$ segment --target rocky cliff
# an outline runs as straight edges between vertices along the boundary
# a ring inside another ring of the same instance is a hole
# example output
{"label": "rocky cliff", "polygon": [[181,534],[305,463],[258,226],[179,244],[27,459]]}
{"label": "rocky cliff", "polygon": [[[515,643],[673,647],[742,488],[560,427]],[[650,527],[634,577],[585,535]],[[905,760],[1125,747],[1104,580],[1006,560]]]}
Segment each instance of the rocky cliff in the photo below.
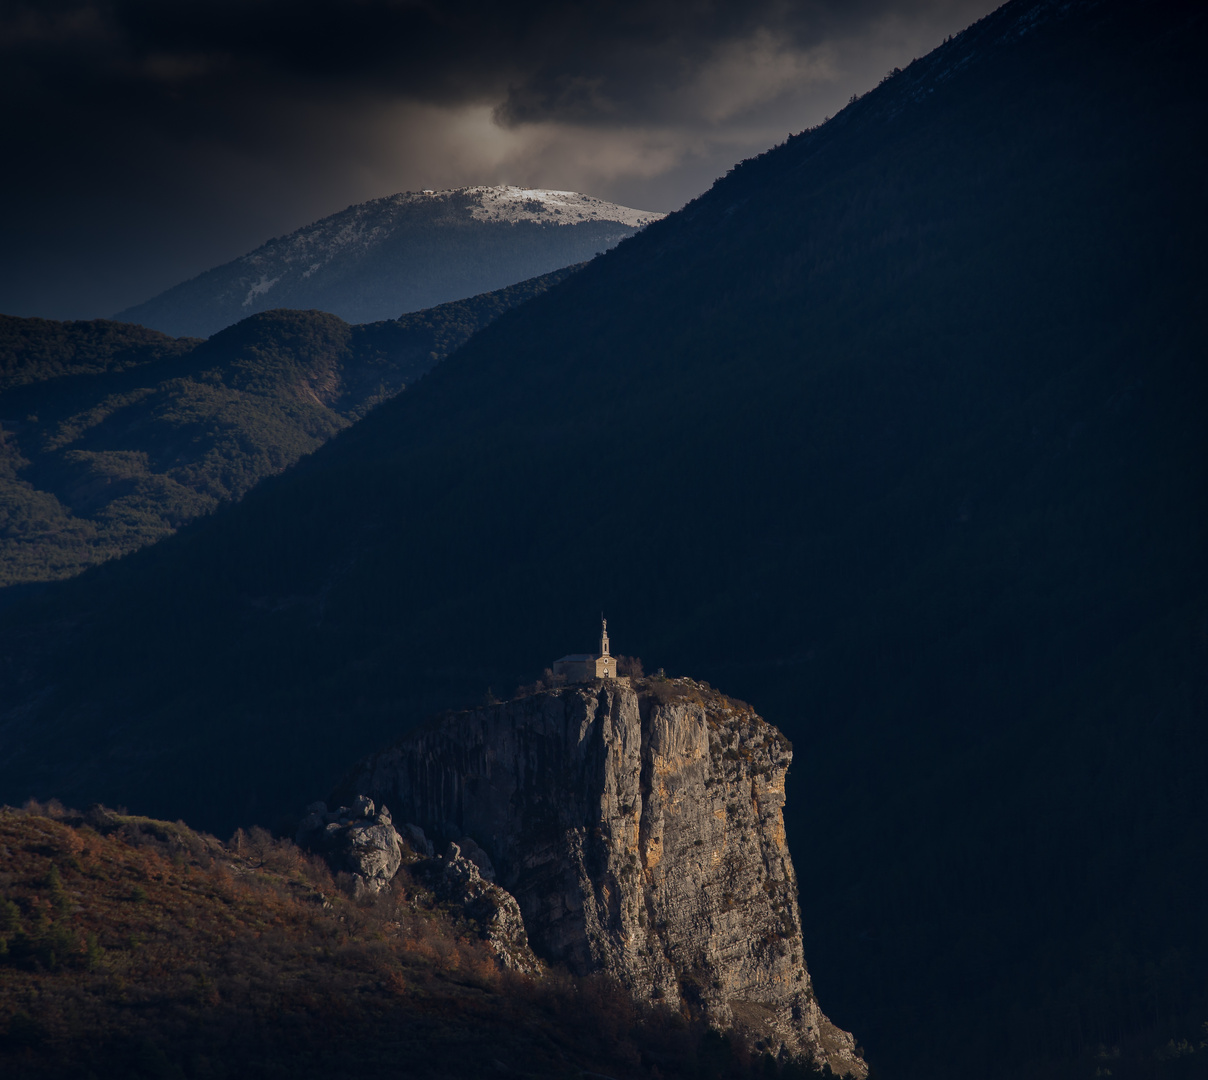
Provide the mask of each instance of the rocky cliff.
{"label": "rocky cliff", "polygon": [[851,1037],[821,1014],[806,968],[795,875],[786,844],[782,813],[791,748],[785,737],[748,707],[687,679],[640,681],[610,680],[548,691],[440,719],[363,762],[347,780],[347,789],[389,803],[400,821],[415,822],[442,843],[469,837],[488,853],[500,885],[517,898],[533,950],[580,973],[606,970],[639,997],[703,1013],[716,1025],[743,1030],[755,1046],[772,1052],[810,1055],[839,1073],[866,1074]]}

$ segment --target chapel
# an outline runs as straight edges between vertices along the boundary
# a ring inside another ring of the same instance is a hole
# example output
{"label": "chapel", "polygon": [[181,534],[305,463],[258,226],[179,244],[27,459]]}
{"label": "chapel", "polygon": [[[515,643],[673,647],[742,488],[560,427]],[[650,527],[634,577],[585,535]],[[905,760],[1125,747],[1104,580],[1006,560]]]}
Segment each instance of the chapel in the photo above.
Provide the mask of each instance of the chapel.
{"label": "chapel", "polygon": [[565,675],[570,682],[586,682],[601,678],[615,678],[617,674],[615,658],[610,655],[606,619],[602,619],[602,624],[599,653],[569,654],[555,661],[553,665],[554,675]]}

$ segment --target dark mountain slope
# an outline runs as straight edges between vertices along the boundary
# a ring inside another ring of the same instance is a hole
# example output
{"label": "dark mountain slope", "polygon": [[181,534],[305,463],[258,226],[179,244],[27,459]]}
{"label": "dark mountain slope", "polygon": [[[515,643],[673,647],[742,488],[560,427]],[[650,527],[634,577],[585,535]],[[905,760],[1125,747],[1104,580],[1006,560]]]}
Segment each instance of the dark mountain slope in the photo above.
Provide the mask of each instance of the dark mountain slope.
{"label": "dark mountain slope", "polygon": [[331,314],[280,310],[253,316],[205,341],[169,338],[138,326],[100,321],[67,323],[11,318],[0,321],[0,408],[7,419],[0,430],[0,586],[64,578],[161,538],[227,500],[238,499],[262,477],[282,470],[418,377],[504,311],[536,295],[573,271],[568,268],[503,289],[381,323],[350,326]]}
{"label": "dark mountain slope", "polygon": [[113,799],[219,826],[297,807],[344,763],[429,710],[531,678],[557,654],[583,647],[602,605],[619,651],[706,676],[753,701],[798,744],[789,837],[799,851],[806,948],[834,1020],[865,1038],[869,1060],[902,1077],[942,1064],[954,1076],[1094,1076],[1101,1044],[1115,1075],[1155,1075],[1154,1048],[1194,1032],[1208,1012],[1203,860],[1194,855],[1208,817],[1205,663],[1208,445],[1204,330],[1205,20],[1196,6],[1014,3],[895,76],[826,125],[739,167],[706,195],[495,324],[418,384],[242,503],[123,563],[93,573],[7,620],[3,797],[39,792]]}

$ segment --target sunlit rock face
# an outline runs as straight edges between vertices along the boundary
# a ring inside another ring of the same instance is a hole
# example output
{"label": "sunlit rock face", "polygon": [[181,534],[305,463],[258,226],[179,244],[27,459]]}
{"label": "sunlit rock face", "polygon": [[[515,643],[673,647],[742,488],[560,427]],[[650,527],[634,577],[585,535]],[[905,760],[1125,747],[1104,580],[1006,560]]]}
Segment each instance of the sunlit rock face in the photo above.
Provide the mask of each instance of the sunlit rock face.
{"label": "sunlit rock face", "polygon": [[329,811],[325,803],[317,802],[307,808],[307,813],[299,825],[295,838],[297,845],[324,854],[334,870],[352,874],[358,891],[379,892],[390,883],[402,863],[402,852],[391,814],[385,806],[375,809],[373,801],[361,795],[351,805]]}
{"label": "sunlit rock face", "polygon": [[578,972],[607,971],[641,998],[702,1012],[717,1026],[741,1028],[756,1047],[774,1053],[811,1054],[838,1073],[866,1074],[851,1036],[833,1026],[819,1009],[806,968],[794,870],[786,844],[782,813],[791,747],[782,734],[747,706],[690,680],[608,680],[541,693],[443,718],[364,761],[347,781],[351,788],[397,807],[397,814],[442,839],[469,836],[489,854],[500,884],[517,898],[533,950]]}

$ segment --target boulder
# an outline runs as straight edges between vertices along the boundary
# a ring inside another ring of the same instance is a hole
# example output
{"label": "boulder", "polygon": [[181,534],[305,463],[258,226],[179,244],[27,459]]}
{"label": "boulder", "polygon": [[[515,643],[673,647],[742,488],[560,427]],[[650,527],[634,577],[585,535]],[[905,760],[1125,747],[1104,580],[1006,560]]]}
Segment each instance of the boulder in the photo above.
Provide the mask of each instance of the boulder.
{"label": "boulder", "polygon": [[403,861],[399,835],[394,828],[389,810],[384,806],[376,810],[372,799],[359,795],[351,807],[342,807],[330,812],[323,803],[310,804],[295,836],[297,845],[323,854],[334,871],[351,873],[359,891],[378,892],[389,884]]}

